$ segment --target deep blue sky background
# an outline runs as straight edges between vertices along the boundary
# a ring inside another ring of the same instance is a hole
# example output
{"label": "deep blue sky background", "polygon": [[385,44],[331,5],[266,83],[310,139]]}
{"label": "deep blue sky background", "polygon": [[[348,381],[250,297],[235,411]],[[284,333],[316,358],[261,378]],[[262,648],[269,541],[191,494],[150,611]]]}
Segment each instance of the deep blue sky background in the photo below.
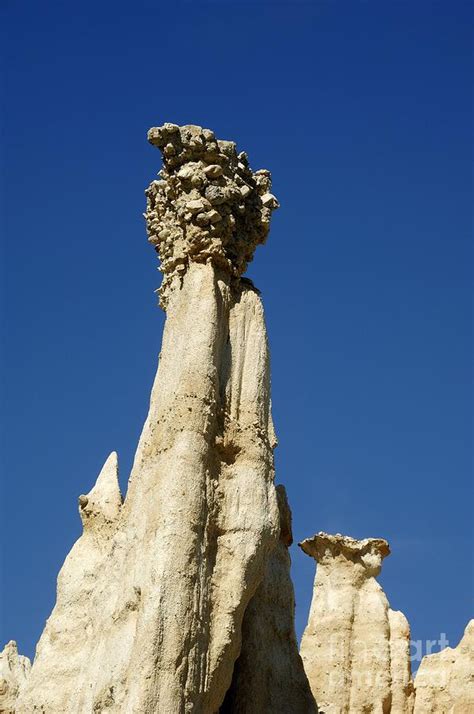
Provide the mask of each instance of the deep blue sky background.
{"label": "deep blue sky background", "polygon": [[[3,485],[2,489],[3,567],[2,640],[17,639],[22,652],[31,655],[55,599],[55,577],[80,529],[76,496],[89,490],[109,451],[118,450],[124,487],[146,411],[164,322],[153,292],[160,282],[154,252],[147,244],[143,221],[144,189],[160,167],[160,154],[145,141],[148,127],[166,122],[203,124],[248,152],[253,169],[269,167],[280,204],[266,248],[260,248],[248,274],[262,290],[271,344],[274,416],[280,443],[276,453],[278,481],[287,485],[294,516],[295,541],[321,530],[387,538],[393,549],[380,578],[393,607],[407,613],[415,639],[437,639],[442,631],[455,645],[472,613],[471,358],[471,49],[472,3],[459,1],[207,2],[4,2],[2,6],[4,69],[2,140],[2,265]],[[294,545],[292,552],[299,635],[306,623],[315,564]]]}

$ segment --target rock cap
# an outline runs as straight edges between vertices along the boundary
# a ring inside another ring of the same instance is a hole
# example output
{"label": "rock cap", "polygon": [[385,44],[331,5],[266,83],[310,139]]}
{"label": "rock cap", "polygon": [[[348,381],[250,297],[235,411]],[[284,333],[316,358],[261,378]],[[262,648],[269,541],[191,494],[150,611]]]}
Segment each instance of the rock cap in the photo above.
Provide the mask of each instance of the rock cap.
{"label": "rock cap", "polygon": [[152,181],[145,193],[147,197],[146,219],[148,238],[158,252],[164,277],[159,293],[161,306],[166,308],[169,290],[177,278],[179,285],[190,261],[210,262],[237,278],[242,275],[253,256],[256,246],[264,242],[268,233],[272,211],[280,205],[271,192],[271,176],[268,170],[251,171],[246,152],[238,152],[234,142],[215,139],[214,131],[193,125],[179,126],[166,122],[163,126],[150,128],[147,140],[163,153],[163,169],[159,172],[160,180]]}
{"label": "rock cap", "polygon": [[308,555],[312,557],[319,563],[327,563],[340,556],[363,566],[369,574],[376,574],[380,571],[382,560],[390,554],[389,543],[383,538],[368,538],[359,540],[338,533],[334,535],[320,532],[298,543],[299,547]]}

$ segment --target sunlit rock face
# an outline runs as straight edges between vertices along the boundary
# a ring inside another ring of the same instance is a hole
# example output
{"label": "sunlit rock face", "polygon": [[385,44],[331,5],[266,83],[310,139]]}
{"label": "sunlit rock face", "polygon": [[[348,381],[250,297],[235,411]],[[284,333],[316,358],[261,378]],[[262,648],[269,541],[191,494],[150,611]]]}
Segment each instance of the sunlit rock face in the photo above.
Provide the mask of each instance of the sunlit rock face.
{"label": "sunlit rock face", "polygon": [[16,702],[19,695],[25,685],[30,672],[31,666],[30,660],[26,657],[18,654],[17,645],[15,641],[11,641],[6,644],[4,649],[0,654],[0,714],[14,714],[16,710]]}
{"label": "sunlit rock face", "polygon": [[415,678],[416,697],[415,702],[415,714],[425,714],[429,712],[436,714],[467,714],[474,711],[474,620],[470,620],[466,628],[463,637],[456,648],[448,647],[438,653],[425,656],[422,660]]}
{"label": "sunlit rock face", "polygon": [[167,313],[158,370],[124,502],[118,487],[116,454],[109,457],[92,492],[78,499],[84,532],[68,556],[58,578],[57,602],[39,642],[32,672],[16,706],[19,713],[44,712],[58,713],[111,712],[177,714],[182,712],[215,713],[222,704],[241,646],[242,621],[248,604],[263,579],[269,555],[278,543],[280,524],[274,478],[273,450],[276,443],[270,409],[269,359],[262,303],[251,282],[239,279],[256,247],[267,235],[271,210],[278,204],[269,191],[269,172],[251,172],[245,154],[237,154],[234,143],[218,141],[208,129],[168,125],[150,130],[149,140],[164,152],[162,180],[148,188],[147,225],[150,239],[159,252],[164,279],[160,297]]}
{"label": "sunlit rock face", "polygon": [[409,626],[402,613],[390,611],[386,596],[375,578],[380,572],[383,558],[390,554],[388,543],[382,539],[367,539],[359,541],[346,536],[319,533],[300,543],[300,548],[318,562],[308,624],[303,635],[300,651],[313,694],[321,711],[326,714],[385,713],[410,714],[413,709],[413,689],[410,671]]}
{"label": "sunlit rock face", "polygon": [[294,626],[294,592],[290,574],[290,557],[288,549],[292,542],[291,514],[284,486],[278,485],[277,490],[280,518],[280,534],[279,543],[268,558],[262,582],[246,610],[242,631],[242,650],[234,669],[232,684],[221,710],[221,714],[261,714],[267,711],[276,714],[317,714],[317,708],[299,655]]}

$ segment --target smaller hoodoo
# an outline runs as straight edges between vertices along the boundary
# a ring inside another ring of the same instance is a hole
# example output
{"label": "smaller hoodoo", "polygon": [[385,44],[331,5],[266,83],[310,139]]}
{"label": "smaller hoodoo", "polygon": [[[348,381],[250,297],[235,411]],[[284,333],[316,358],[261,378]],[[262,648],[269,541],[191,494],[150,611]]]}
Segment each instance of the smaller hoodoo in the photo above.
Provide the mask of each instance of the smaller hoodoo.
{"label": "smaller hoodoo", "polygon": [[384,592],[376,580],[384,559],[390,552],[387,540],[372,538],[358,540],[338,534],[330,535],[321,532],[299,544],[302,550],[318,562],[309,620],[302,639],[301,654],[312,690],[319,707],[326,714],[352,714],[356,712],[371,712],[409,714],[413,711],[413,688],[410,665],[410,634],[408,622],[402,613],[392,611]]}

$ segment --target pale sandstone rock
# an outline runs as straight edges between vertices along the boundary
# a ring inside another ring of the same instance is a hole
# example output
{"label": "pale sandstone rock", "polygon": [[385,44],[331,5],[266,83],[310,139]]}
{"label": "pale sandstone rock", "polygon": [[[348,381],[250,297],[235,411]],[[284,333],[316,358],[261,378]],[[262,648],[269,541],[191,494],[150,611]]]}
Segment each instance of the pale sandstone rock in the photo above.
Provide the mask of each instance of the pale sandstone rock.
{"label": "pale sandstone rock", "polygon": [[268,711],[274,714],[314,714],[318,711],[299,655],[294,626],[294,592],[290,574],[291,561],[288,549],[292,542],[291,514],[284,487],[279,485],[277,489],[280,518],[280,537],[278,545],[272,552],[266,564],[264,578],[256,593],[250,602],[245,613],[242,630],[242,650],[235,666],[232,684],[221,709],[221,714],[263,714]]}
{"label": "pale sandstone rock", "polygon": [[383,713],[404,714],[412,711],[412,688],[410,671],[408,623],[401,613],[390,613],[387,598],[375,578],[380,572],[383,558],[390,554],[388,543],[382,539],[367,539],[359,541],[346,536],[321,533],[300,543],[300,547],[318,562],[309,620],[301,642],[301,655],[312,690],[321,712],[328,714],[350,714]]}
{"label": "pale sandstone rock", "polygon": [[[163,181],[153,182],[148,192],[147,231],[158,250],[164,275],[161,298],[167,312],[159,365],[124,504],[116,480],[116,460],[108,461],[95,487],[79,504],[85,531],[70,553],[58,578],[57,601],[37,648],[31,676],[18,702],[18,713],[82,714],[85,712],[126,712],[128,714],[214,714],[222,704],[240,650],[242,621],[247,605],[260,584],[269,554],[278,541],[279,515],[274,480],[273,451],[275,442],[271,413],[268,349],[261,299],[249,283],[239,280],[257,245],[265,239],[274,202],[264,206],[260,197],[267,193],[271,182],[268,172],[251,173],[245,154],[237,154],[233,142],[216,141],[212,131],[169,124],[150,131],[150,141],[164,150]],[[200,227],[186,205],[193,200],[206,210],[208,200],[212,208],[209,226]],[[252,188],[245,202],[238,187],[246,183]],[[223,218],[214,224],[213,209]]]}
{"label": "pale sandstone rock", "polygon": [[15,641],[11,641],[6,644],[4,649],[0,654],[0,714],[14,714],[17,698],[24,686],[29,675],[31,667],[30,660],[26,657],[18,654],[17,645]]}
{"label": "pale sandstone rock", "polygon": [[438,653],[426,656],[422,660],[415,678],[415,714],[468,714],[474,712],[474,620],[470,620],[466,628],[463,637],[456,648],[448,647]]}

